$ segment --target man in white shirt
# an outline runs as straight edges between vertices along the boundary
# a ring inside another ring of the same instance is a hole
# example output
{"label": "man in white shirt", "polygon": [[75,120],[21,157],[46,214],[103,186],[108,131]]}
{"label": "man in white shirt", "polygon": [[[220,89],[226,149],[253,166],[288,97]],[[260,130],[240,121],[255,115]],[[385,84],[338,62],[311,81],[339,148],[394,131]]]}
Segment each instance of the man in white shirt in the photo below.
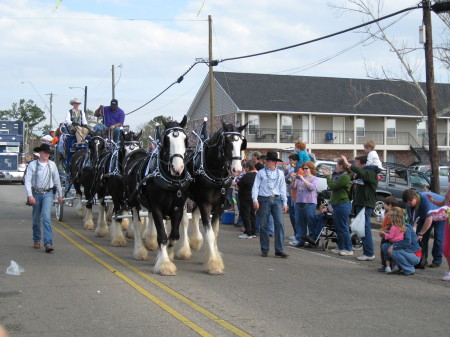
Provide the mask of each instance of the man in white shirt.
{"label": "man in white shirt", "polygon": [[25,185],[27,196],[27,204],[33,207],[32,215],[33,221],[33,234],[34,248],[39,249],[41,238],[41,221],[42,221],[44,236],[44,246],[47,253],[51,253],[53,249],[51,215],[51,210],[53,202],[53,187],[56,187],[58,198],[58,203],[61,204],[63,200],[62,195],[62,190],[58,170],[54,162],[48,159],[51,151],[49,145],[44,143],[40,147],[34,148],[34,152],[39,153],[39,158],[30,162],[28,165],[25,178]]}
{"label": "man in white shirt", "polygon": [[273,215],[275,231],[275,256],[283,258],[287,258],[288,254],[285,253],[283,248],[284,238],[284,226],[283,213],[287,213],[288,209],[284,173],[276,168],[277,162],[281,161],[275,152],[268,151],[265,160],[265,168],[258,171],[252,190],[252,199],[254,208],[258,213],[260,228],[260,234],[261,256],[267,258],[270,244],[269,239],[268,225],[269,215]]}

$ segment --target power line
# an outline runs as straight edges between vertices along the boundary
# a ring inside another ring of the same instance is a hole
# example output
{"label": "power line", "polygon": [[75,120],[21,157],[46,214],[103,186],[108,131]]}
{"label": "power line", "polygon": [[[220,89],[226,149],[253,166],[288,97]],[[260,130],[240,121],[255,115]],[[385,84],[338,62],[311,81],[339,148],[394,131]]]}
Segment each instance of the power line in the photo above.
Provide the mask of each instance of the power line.
{"label": "power line", "polygon": [[[220,63],[227,61],[235,60],[254,57],[268,54],[286,50],[305,45],[332,37],[366,26],[383,20],[397,15],[406,12],[411,11],[415,9],[421,8],[420,4],[415,7],[410,7],[373,20],[356,26],[351,27],[341,31],[304,42],[293,45],[264,52],[242,56],[229,58],[218,60],[211,60],[211,65],[216,66]],[[210,64],[208,63],[210,62],[203,60],[197,61],[182,75],[175,81],[157,95],[147,102],[141,106],[137,108],[126,114],[127,115],[131,114],[137,111],[152,102],[159,97],[168,90],[174,85],[181,82],[184,78],[185,75],[191,71],[193,67],[200,63]],[[322,63],[326,61],[320,62]]]}
{"label": "power line", "polygon": [[374,33],[373,36],[369,36],[354,44],[336,53],[314,62],[304,65],[300,67],[293,68],[278,72],[278,73],[289,72],[291,74],[295,74],[300,72],[305,71],[317,66],[330,60],[341,55],[354,48],[362,44],[371,39],[374,39],[376,36],[378,34],[384,30],[392,26],[412,12],[409,12],[404,14],[396,20]]}
{"label": "power line", "polygon": [[74,21],[157,21],[180,22],[204,22],[209,20],[201,19],[144,19],[122,18],[61,18],[63,17],[57,18],[53,17],[47,18],[35,18],[29,17],[31,18],[23,17],[24,18],[18,17],[1,17],[0,19],[7,20],[46,20],[44,21],[52,20],[57,21],[55,20]]}
{"label": "power line", "polygon": [[247,58],[259,56],[277,52],[286,50],[305,45],[322,40],[336,36],[374,23],[402,13],[408,11],[420,8],[419,5],[415,7],[410,7],[396,12],[359,25],[328,35],[304,42],[289,46],[268,51],[243,56],[228,58],[215,61],[220,63],[222,62]]}
{"label": "power line", "polygon": [[156,99],[168,90],[174,85],[183,81],[185,75],[191,71],[197,64],[202,63],[208,63],[208,62],[201,60],[203,61],[197,61],[189,67],[189,69],[184,73],[175,81],[157,95],[153,98],[141,106],[137,108],[126,114],[127,115],[131,114],[144,107],[155,100]]}

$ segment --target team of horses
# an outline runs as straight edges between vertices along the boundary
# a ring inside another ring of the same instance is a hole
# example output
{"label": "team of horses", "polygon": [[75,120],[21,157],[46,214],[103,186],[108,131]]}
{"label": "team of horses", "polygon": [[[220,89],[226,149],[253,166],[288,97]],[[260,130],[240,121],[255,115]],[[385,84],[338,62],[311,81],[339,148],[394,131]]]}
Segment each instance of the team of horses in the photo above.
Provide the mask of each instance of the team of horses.
{"label": "team of horses", "polygon": [[[186,129],[187,119],[185,115],[182,121],[163,122],[163,127],[157,126],[155,138],[151,138],[152,149],[142,149],[142,133],[122,132],[121,141],[117,144],[108,142],[100,136],[94,136],[88,141],[87,148],[76,152],[70,162],[71,177],[79,202],[76,208],[79,216],[84,218],[84,229],[95,229],[96,236],[103,237],[110,233],[112,246],[126,246],[126,237],[134,238],[133,257],[138,260],[148,260],[148,250],[158,250],[153,272],[163,275],[177,275],[173,257],[180,259],[188,259],[192,257],[191,249],[200,250],[204,240],[199,225],[201,219],[204,231],[207,273],[212,274],[223,274],[224,266],[217,242],[220,218],[224,211],[228,192],[233,178],[242,172],[241,154],[246,148],[246,140],[242,133],[248,124],[239,127],[222,121],[222,127],[211,135],[207,134],[207,122],[203,122],[199,134],[193,132],[197,138],[197,145],[189,149]],[[196,204],[192,213],[192,224],[191,237],[187,237],[189,221],[186,204],[188,199]],[[99,212],[97,226],[94,225],[92,206],[97,199]],[[131,212],[131,225],[127,220]],[[111,229],[107,226],[111,218]],[[178,245],[178,252],[174,251]]]}

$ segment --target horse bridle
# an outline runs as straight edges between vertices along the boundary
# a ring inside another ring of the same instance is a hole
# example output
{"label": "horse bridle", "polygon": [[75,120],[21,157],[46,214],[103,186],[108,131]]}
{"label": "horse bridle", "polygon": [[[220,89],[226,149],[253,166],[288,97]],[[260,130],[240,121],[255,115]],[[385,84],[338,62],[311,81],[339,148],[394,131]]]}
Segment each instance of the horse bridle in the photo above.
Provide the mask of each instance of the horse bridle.
{"label": "horse bridle", "polygon": [[[244,143],[244,137],[240,132],[232,131],[224,131],[223,134],[224,135],[223,142],[224,143],[226,138],[229,136],[233,136],[233,141],[232,139],[231,143],[237,141],[238,141],[239,137]],[[230,160],[229,158],[228,161],[238,160],[242,161],[242,156],[234,156],[230,158],[232,159]],[[225,157],[226,159],[226,154],[224,150]],[[224,145],[223,143],[222,145]]]}
{"label": "horse bridle", "polygon": [[[177,138],[179,136],[180,132],[184,134],[187,138],[187,136],[184,129],[181,127],[175,126],[177,127],[172,127],[165,130],[164,133],[164,137],[168,136],[171,132],[173,136],[175,138]],[[175,153],[175,154],[170,155],[168,162],[166,163],[169,170],[173,159],[177,157],[184,161],[184,157],[183,155],[179,153]],[[161,162],[165,163],[164,162],[161,158]]]}

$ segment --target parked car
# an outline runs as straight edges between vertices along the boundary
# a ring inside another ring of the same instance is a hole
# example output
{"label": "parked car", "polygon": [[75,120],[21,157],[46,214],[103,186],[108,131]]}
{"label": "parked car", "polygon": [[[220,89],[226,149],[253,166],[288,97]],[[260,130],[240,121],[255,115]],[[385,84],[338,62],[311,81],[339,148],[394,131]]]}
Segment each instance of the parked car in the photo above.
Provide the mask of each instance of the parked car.
{"label": "parked car", "polygon": [[402,200],[402,194],[407,189],[412,189],[421,192],[428,191],[430,184],[429,180],[423,172],[396,164],[388,163],[383,163],[383,169],[379,176],[379,181],[377,191],[377,200],[374,212],[377,216],[381,214],[383,209],[383,199],[388,196],[394,196],[401,207],[405,206]]}
{"label": "parked car", "polygon": [[[443,166],[439,166],[439,175],[440,189],[441,195],[445,195],[446,192],[449,186],[448,178],[449,170],[449,166],[447,165],[441,165]],[[411,166],[411,168],[419,171],[424,172],[424,173],[431,182],[431,165],[417,165],[415,166]]]}

